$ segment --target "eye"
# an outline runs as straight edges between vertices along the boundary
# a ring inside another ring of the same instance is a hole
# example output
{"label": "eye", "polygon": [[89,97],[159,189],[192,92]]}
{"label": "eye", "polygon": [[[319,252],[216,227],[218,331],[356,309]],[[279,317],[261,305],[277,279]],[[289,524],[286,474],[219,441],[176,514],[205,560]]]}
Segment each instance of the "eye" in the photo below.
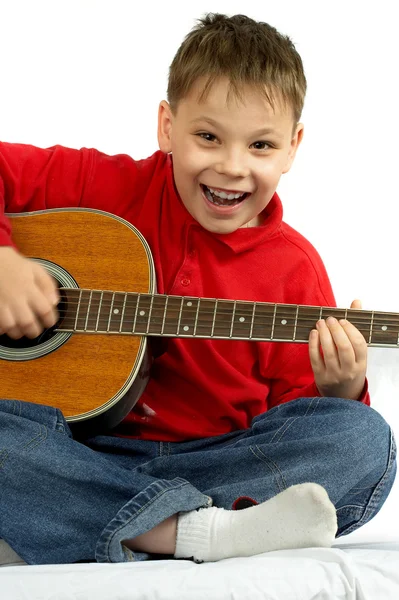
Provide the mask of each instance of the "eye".
{"label": "eye", "polygon": [[[254,148],[257,150],[265,150],[273,147],[269,142],[263,141],[258,141],[251,145],[254,146],[258,146],[258,147]],[[259,147],[259,146],[260,145],[264,147]]]}
{"label": "eye", "polygon": [[[196,135],[207,141],[211,142],[215,140],[216,138],[214,135],[206,132],[202,132]],[[211,138],[213,139],[210,139]]]}

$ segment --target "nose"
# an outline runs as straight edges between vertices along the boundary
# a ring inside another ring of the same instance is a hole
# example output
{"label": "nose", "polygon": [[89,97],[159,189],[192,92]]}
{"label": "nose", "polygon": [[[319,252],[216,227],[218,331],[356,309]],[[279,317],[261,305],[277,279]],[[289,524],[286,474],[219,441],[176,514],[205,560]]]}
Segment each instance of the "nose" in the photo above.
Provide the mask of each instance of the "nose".
{"label": "nose", "polygon": [[233,149],[228,151],[226,150],[218,156],[213,169],[219,174],[223,174],[232,177],[247,177],[249,174],[249,170],[242,152]]}

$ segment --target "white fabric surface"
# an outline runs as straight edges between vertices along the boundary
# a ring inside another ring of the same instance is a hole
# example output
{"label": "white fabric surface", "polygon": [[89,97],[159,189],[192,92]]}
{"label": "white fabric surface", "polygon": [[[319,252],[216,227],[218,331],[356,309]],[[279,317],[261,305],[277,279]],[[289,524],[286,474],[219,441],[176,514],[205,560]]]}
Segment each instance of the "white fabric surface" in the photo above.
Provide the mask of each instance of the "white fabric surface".
{"label": "white fabric surface", "polygon": [[[372,521],[350,535],[339,538],[331,549],[303,549],[272,552],[248,558],[227,559],[216,563],[195,564],[190,561],[167,560],[109,565],[93,564],[30,566],[18,564],[18,557],[5,543],[0,541],[0,562],[16,565],[2,567],[0,573],[0,597],[9,600],[126,600],[247,600],[342,600],[399,600],[399,478],[397,478],[390,496],[379,513]],[[385,417],[399,440],[399,356],[396,350],[370,348],[368,375],[373,407]]]}
{"label": "white fabric surface", "polygon": [[215,563],[196,564],[189,561],[159,561],[107,565],[93,564],[5,567],[0,572],[2,598],[9,600],[133,600],[241,600],[322,600],[332,598],[341,600],[397,600],[399,596],[399,544],[397,550],[377,549],[306,549],[272,552],[249,558],[228,559]]}

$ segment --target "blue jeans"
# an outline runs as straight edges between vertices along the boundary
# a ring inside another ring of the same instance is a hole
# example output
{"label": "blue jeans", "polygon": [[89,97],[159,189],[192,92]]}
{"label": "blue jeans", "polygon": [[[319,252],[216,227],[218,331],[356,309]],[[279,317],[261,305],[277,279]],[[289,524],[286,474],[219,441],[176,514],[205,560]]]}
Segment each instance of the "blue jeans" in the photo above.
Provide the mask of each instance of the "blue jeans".
{"label": "blue jeans", "polygon": [[378,412],[358,402],[336,398],[298,398],[254,418],[249,429],[193,441],[172,443],[135,440],[102,435],[80,442],[73,439],[68,425],[59,409],[11,400],[0,401],[0,534],[28,564],[69,563],[80,561],[114,562],[140,560],[158,557],[128,550],[121,542],[148,531],[171,515],[212,505],[231,510],[266,501],[291,485],[306,482],[317,482],[326,489],[337,510],[339,536],[352,532],[375,516],[388,496],[396,475],[396,445],[390,427]]}

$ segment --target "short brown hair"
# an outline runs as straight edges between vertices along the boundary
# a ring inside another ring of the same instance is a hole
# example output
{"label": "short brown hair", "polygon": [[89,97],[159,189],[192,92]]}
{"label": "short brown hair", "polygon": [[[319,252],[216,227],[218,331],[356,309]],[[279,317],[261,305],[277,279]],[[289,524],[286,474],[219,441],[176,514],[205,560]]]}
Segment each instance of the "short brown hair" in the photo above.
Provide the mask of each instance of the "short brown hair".
{"label": "short brown hair", "polygon": [[204,98],[213,82],[219,77],[226,77],[230,80],[229,94],[231,89],[238,100],[242,98],[241,89],[244,84],[252,84],[262,93],[273,108],[276,99],[282,100],[286,106],[291,107],[296,125],[301,116],[306,92],[306,81],[301,58],[290,38],[279,33],[275,28],[264,22],[258,22],[244,15],[227,16],[219,13],[210,13],[202,17],[185,38],[178,50],[170,66],[167,96],[172,112],[176,113],[179,101],[185,97],[196,80],[201,77],[208,78],[198,101]]}

